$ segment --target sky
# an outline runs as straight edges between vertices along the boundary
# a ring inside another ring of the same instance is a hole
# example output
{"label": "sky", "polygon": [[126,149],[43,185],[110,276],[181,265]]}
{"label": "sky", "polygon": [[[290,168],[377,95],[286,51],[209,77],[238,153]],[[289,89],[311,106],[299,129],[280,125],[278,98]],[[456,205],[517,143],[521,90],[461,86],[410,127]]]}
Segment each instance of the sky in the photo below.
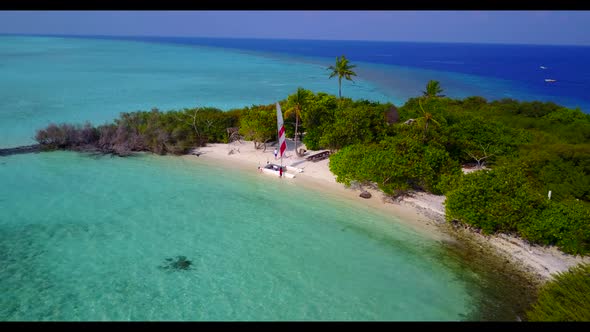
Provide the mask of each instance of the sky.
{"label": "sky", "polygon": [[590,11],[353,11],[308,11],[0,11],[0,34],[57,34],[80,35],[116,35],[256,38],[346,40],[372,40],[395,41],[540,44],[571,45],[590,45]]}

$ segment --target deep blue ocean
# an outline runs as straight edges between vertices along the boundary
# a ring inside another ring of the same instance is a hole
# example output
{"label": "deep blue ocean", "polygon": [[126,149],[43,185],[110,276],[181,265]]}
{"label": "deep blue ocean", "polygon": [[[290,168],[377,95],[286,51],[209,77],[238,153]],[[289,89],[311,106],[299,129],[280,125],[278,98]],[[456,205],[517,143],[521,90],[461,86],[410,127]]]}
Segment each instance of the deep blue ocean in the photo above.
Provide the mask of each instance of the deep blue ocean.
{"label": "deep blue ocean", "polygon": [[[93,36],[92,38],[115,39],[177,44],[206,46],[310,58],[318,60],[331,60],[337,56],[344,55],[353,63],[359,62],[390,66],[398,66],[432,71],[473,75],[480,79],[490,78],[502,80],[516,89],[516,93],[502,95],[499,91],[482,96],[491,100],[506,97],[522,100],[533,100],[552,101],[564,106],[573,108],[579,107],[586,113],[590,112],[590,97],[587,92],[590,88],[590,46],[525,45],[456,43],[434,43],[410,42],[302,40],[256,39],[206,38],[170,37],[109,37]],[[549,83],[544,80],[553,78],[556,82]],[[464,95],[449,95],[453,97],[464,97]],[[441,82],[444,89],[446,82]]]}

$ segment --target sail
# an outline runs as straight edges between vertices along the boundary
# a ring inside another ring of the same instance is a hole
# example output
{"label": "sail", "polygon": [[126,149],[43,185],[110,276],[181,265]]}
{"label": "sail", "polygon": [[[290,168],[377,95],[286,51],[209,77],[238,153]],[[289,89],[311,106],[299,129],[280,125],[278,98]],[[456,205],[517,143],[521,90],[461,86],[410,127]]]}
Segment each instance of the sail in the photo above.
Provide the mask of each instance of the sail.
{"label": "sail", "polygon": [[283,122],[283,118],[281,109],[279,104],[278,102],[276,103],[277,109],[277,126],[278,130],[279,146],[279,155],[282,159],[285,149],[286,151],[286,143],[285,139],[286,135],[285,134],[285,130]]}

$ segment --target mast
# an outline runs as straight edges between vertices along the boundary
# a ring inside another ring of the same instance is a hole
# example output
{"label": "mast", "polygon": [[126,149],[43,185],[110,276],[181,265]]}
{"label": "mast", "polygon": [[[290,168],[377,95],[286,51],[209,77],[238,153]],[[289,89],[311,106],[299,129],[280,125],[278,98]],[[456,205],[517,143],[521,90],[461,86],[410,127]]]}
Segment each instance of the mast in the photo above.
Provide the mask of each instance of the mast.
{"label": "mast", "polygon": [[[281,143],[280,136],[280,131],[281,123],[277,122],[277,144],[279,149],[280,159],[280,165],[279,174],[282,175],[282,164],[283,158],[282,153],[280,147]],[[277,112],[281,112],[279,104],[277,102]],[[277,121],[279,121],[279,118],[277,114]]]}
{"label": "mast", "polygon": [[277,132],[280,157],[280,173],[278,174],[282,174],[282,168],[283,154],[286,150],[285,131],[282,114],[280,106],[280,105],[277,101],[276,105],[277,113],[277,128],[278,132]]}

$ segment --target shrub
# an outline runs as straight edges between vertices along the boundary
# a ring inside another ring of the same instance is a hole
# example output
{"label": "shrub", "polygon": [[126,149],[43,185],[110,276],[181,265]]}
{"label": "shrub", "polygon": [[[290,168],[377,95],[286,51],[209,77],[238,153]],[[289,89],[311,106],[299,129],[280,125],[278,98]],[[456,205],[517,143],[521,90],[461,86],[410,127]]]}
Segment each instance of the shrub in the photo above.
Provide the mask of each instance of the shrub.
{"label": "shrub", "polygon": [[527,222],[535,210],[543,204],[544,198],[534,190],[521,170],[515,167],[508,168],[504,167],[491,170],[484,170],[471,173],[463,176],[460,187],[447,193],[446,208],[447,219],[451,220],[456,219],[480,229],[486,234],[491,234],[497,232],[516,232],[518,224]]}
{"label": "shrub", "polygon": [[570,254],[586,254],[590,252],[590,209],[587,203],[581,201],[569,200],[561,202],[550,201],[545,206],[535,217],[531,219],[529,223],[522,225],[519,233],[529,241],[546,245],[556,245],[563,251]]}
{"label": "shrub", "polygon": [[554,279],[543,286],[539,292],[537,301],[532,305],[532,309],[527,312],[527,318],[531,321],[590,321],[590,264],[582,264],[569,269],[567,272],[557,274]]}

